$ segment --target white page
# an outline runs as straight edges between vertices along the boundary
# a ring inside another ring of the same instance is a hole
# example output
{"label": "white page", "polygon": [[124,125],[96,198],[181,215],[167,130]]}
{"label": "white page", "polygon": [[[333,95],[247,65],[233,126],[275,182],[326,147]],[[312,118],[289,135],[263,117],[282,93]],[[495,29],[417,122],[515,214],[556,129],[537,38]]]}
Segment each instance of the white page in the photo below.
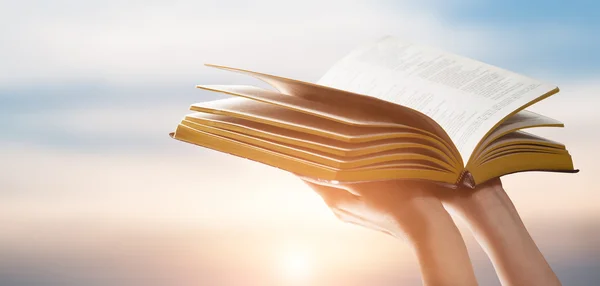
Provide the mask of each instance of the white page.
{"label": "white page", "polygon": [[556,89],[556,86],[548,84],[474,60],[459,56],[426,46],[411,43],[392,37],[387,37],[379,41],[356,49],[335,65],[319,80],[319,84],[375,97],[415,109],[429,116],[444,128],[454,142],[466,163],[477,144],[493,126],[511,113],[539,97]]}
{"label": "white page", "polygon": [[541,126],[554,127],[564,127],[563,123],[557,120],[527,110],[523,110],[511,116],[501,124],[494,129],[482,142],[475,152],[478,152],[484,148],[494,140],[511,132],[517,130]]}

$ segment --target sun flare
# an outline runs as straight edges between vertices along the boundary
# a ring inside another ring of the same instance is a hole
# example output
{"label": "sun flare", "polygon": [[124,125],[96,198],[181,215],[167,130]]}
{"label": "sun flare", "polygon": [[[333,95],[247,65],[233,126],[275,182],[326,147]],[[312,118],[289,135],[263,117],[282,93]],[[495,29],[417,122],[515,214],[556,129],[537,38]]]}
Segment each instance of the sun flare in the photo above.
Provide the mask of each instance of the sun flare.
{"label": "sun flare", "polygon": [[297,281],[306,279],[310,276],[311,272],[311,261],[309,255],[301,250],[285,251],[281,258],[281,264],[284,276],[287,279]]}

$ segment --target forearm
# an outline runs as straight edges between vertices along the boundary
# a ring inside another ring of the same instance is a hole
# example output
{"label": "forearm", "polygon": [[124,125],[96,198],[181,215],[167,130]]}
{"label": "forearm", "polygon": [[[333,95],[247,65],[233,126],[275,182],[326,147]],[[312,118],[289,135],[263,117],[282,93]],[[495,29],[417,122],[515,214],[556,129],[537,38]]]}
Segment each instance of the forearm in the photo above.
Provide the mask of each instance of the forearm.
{"label": "forearm", "polygon": [[500,184],[496,184],[482,189],[474,193],[470,197],[461,199],[450,204],[465,220],[468,224],[476,238],[490,258],[503,285],[560,285],[559,281],[528,232],[517,211]]}
{"label": "forearm", "polygon": [[434,198],[424,198],[423,203],[428,204],[427,213],[421,216],[413,216],[413,220],[403,222],[403,225],[408,227],[411,231],[405,231],[405,237],[412,246],[415,253],[419,261],[420,268],[424,285],[456,285],[457,281],[461,281],[460,285],[477,285],[476,280],[466,247],[459,231],[449,215],[443,207],[440,201]]}
{"label": "forearm", "polygon": [[304,178],[305,182],[320,194],[323,199],[340,220],[383,232],[405,240],[410,243],[419,261],[424,285],[477,285],[476,280],[466,247],[461,235],[449,214],[444,208],[439,198],[434,195],[431,187],[418,182],[404,181],[385,181],[340,185],[333,185],[308,178]]}

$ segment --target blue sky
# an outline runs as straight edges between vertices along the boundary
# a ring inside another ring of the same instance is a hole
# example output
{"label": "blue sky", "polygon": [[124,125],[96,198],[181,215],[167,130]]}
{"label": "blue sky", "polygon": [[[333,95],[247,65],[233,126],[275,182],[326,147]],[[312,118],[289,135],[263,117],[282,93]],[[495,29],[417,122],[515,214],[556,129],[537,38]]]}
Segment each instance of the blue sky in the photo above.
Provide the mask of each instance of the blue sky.
{"label": "blue sky", "polygon": [[459,3],[456,6],[448,5],[449,11],[448,16],[456,21],[466,23],[483,23],[487,25],[519,26],[524,25],[554,24],[559,23],[562,25],[569,26],[583,30],[592,31],[600,25],[600,21],[597,17],[597,13],[600,8],[599,4],[595,1],[588,0],[586,1],[577,0],[573,1],[548,1],[536,0],[526,1],[509,0],[505,1],[473,1],[465,3],[461,5],[460,1],[450,1],[450,3]]}
{"label": "blue sky", "polygon": [[[468,1],[464,4],[455,6],[449,5],[445,19],[450,23],[468,26],[477,25],[512,30],[514,34],[522,36],[524,40],[535,39],[552,43],[548,45],[537,45],[528,49],[524,47],[524,53],[511,61],[496,64],[516,70],[525,70],[529,66],[535,65],[540,68],[549,69],[568,77],[586,76],[599,73],[600,65],[600,55],[597,51],[600,47],[600,39],[597,34],[600,27],[600,19],[597,15],[600,11],[600,4],[596,1],[541,1],[537,0],[527,1],[511,0],[507,1]],[[556,43],[552,38],[558,36],[560,37],[562,33],[570,33],[569,37]]]}
{"label": "blue sky", "polygon": [[[107,285],[97,276],[114,277],[112,285],[144,285],[144,273],[180,273],[191,286],[218,278],[220,271],[241,273],[249,267],[243,259],[261,261],[255,279],[269,282],[279,242],[295,244],[315,256],[315,269],[330,270],[330,279],[364,284],[375,276],[386,286],[401,281],[418,284],[414,259],[407,247],[377,234],[338,223],[314,194],[295,178],[278,170],[177,142],[167,137],[191,103],[223,97],[193,88],[197,84],[258,83],[253,79],[203,67],[203,63],[224,64],[316,82],[334,62],[358,45],[390,34],[433,45],[557,84],[562,92],[531,109],[564,122],[568,128],[539,130],[541,134],[566,144],[582,172],[577,175],[522,174],[506,177],[505,185],[536,239],[566,285],[586,285],[599,280],[597,251],[600,192],[595,183],[599,146],[600,39],[596,34],[600,27],[600,4],[593,1],[341,1],[214,1],[94,1],[56,0],[0,1],[0,157],[0,223],[11,231],[0,231],[0,283],[11,280],[13,285],[70,284]],[[483,285],[498,285],[490,263],[465,231]],[[216,247],[226,233],[231,253]],[[148,265],[142,260],[152,254],[165,264]],[[80,276],[52,275],[70,271]],[[327,257],[337,255],[341,258],[330,262]],[[54,266],[35,261],[56,261]],[[193,254],[171,253],[173,249]],[[220,269],[211,272],[208,263]],[[244,248],[250,244],[256,253]]]}

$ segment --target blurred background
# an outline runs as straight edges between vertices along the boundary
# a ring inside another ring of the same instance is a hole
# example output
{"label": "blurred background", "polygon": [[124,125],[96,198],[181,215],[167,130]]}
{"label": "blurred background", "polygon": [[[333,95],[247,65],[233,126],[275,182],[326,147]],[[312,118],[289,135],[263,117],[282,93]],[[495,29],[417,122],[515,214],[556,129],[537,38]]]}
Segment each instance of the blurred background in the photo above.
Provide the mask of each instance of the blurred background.
{"label": "blurred background", "polygon": [[[315,193],[293,176],[276,169],[172,140],[168,136],[192,103],[215,99],[218,95],[193,88],[197,84],[258,83],[243,76],[203,67],[204,63],[224,64],[314,82],[334,63],[358,45],[388,35],[403,36],[559,85],[561,92],[530,109],[565,122],[566,129],[541,129],[535,132],[566,144],[581,171],[578,175],[534,173],[512,175],[503,179],[506,188],[521,214],[530,232],[565,285],[598,285],[600,281],[600,190],[594,178],[600,171],[600,37],[600,3],[593,1],[508,1],[436,0],[406,1],[241,1],[150,0],[146,1],[88,0],[20,1],[0,0],[0,286],[74,285],[421,285],[417,262],[408,246],[385,235],[338,222]],[[481,285],[499,285],[490,261],[461,224]]]}

